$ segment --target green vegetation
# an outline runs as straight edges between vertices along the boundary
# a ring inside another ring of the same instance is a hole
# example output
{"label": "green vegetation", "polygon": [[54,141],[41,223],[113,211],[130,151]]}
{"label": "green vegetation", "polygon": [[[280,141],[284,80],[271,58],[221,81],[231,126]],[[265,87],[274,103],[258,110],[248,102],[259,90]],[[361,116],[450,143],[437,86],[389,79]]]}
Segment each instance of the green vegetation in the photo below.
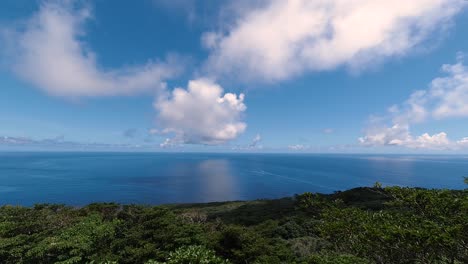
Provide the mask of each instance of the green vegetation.
{"label": "green vegetation", "polygon": [[62,205],[41,204],[31,208],[11,206],[0,207],[0,263],[165,263],[170,264],[189,263],[193,264],[210,263],[387,263],[468,263],[468,190],[430,190],[415,188],[385,187],[378,183],[373,187],[363,187],[328,195],[307,193],[284,199],[198,204],[154,206],[122,205],[111,203],[91,204],[80,209]]}

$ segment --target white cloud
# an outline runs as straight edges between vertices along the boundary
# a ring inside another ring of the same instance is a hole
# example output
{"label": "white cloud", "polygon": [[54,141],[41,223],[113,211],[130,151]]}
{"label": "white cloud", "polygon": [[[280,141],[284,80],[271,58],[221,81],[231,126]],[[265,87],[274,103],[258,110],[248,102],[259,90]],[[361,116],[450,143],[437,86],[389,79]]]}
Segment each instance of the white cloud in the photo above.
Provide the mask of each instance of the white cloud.
{"label": "white cloud", "polygon": [[[58,136],[54,138],[39,139],[35,139],[27,137],[20,137],[0,136],[0,147],[10,147],[13,149],[26,149],[30,148],[35,149],[47,148],[66,149],[77,149],[81,150],[100,149],[133,149],[142,147],[141,145],[123,144],[114,144],[91,142],[84,142],[66,141],[64,136]],[[147,148],[151,148],[151,146],[146,146]]]}
{"label": "white cloud", "polygon": [[436,118],[457,117],[468,117],[468,68],[460,62],[453,65],[444,65],[443,70],[450,75],[448,77],[438,78],[432,81],[429,97],[433,98],[438,101],[433,112],[433,116]]}
{"label": "white cloud", "polygon": [[289,145],[288,148],[289,150],[296,151],[301,151],[309,149],[309,146],[304,145],[300,144],[297,144],[293,145]]}
{"label": "white cloud", "polygon": [[453,17],[468,4],[463,0],[390,0],[319,0],[315,1],[305,0],[267,0],[262,6],[255,3],[241,15],[237,19],[225,32],[207,32],[202,38],[203,45],[212,51],[206,66],[208,72],[220,75],[230,75],[234,73],[236,77],[249,80],[277,81],[287,79],[306,71],[317,71],[333,69],[340,66],[347,66],[354,69],[362,68],[389,57],[405,55],[419,45],[425,42],[435,33],[439,33],[449,26]]}
{"label": "white cloud", "polygon": [[12,57],[15,72],[21,77],[49,93],[56,96],[67,96],[71,97],[90,96],[124,95],[159,89],[165,86],[164,80],[176,74],[180,70],[175,62],[157,62],[149,61],[145,65],[124,67],[119,69],[101,69],[96,62],[96,56],[83,41],[85,34],[84,25],[91,15],[88,8],[77,9],[71,4],[55,2],[42,3],[39,12],[30,19],[23,30],[18,30],[15,35]]}
{"label": "white cloud", "polygon": [[254,138],[252,140],[248,145],[237,145],[231,148],[233,150],[243,151],[248,150],[259,150],[263,149],[263,145],[260,144],[262,140],[262,138],[260,134],[256,134]]}
{"label": "white cloud", "polygon": [[415,140],[412,144],[415,144],[415,147],[421,148],[438,149],[444,149],[449,147],[450,148],[451,143],[447,137],[447,134],[444,132],[440,132],[442,133],[435,134],[431,136],[427,133],[425,133],[417,138]]}
{"label": "white cloud", "polygon": [[366,136],[359,138],[360,143],[364,145],[404,145],[413,140],[412,139],[407,125],[402,126],[398,124],[395,124],[391,127],[386,127],[382,125],[375,125],[372,127],[367,129]]}
{"label": "white cloud", "polygon": [[415,138],[410,134],[409,127],[400,127],[397,125],[392,126],[394,127],[388,128],[383,127],[377,134],[369,133],[364,137],[359,138],[360,143],[364,145],[371,146],[376,146],[380,145],[385,146],[401,146],[409,148],[430,149],[436,150],[455,149],[461,145],[456,142],[451,142],[448,138],[446,132],[441,132],[432,136],[427,133],[422,134],[422,135]]}
{"label": "white cloud", "polygon": [[170,138],[166,138],[159,146],[162,148],[169,148],[174,147],[179,145],[178,143],[171,139]]}
{"label": "white cloud", "polygon": [[26,137],[14,137],[2,136],[4,137],[0,137],[0,144],[5,144],[18,145],[29,144],[34,142],[35,141],[31,139]]}
{"label": "white cloud", "polygon": [[154,105],[158,113],[158,121],[163,133],[171,133],[175,136],[169,140],[173,143],[196,143],[214,145],[221,144],[234,139],[246,130],[246,124],[241,121],[242,113],[246,110],[243,94],[238,95],[231,93],[227,93],[223,94],[223,88],[212,81],[208,79],[191,80],[188,84],[188,89],[178,88],[174,89],[170,95],[158,97]]}
{"label": "white cloud", "polygon": [[260,134],[256,134],[256,136],[251,140],[253,141],[249,144],[249,148],[255,148],[260,147],[260,148],[262,147],[258,144],[261,142],[262,138]]}
{"label": "white cloud", "polygon": [[464,137],[466,138],[462,138],[461,140],[457,141],[457,145],[465,147],[468,147],[468,137]]}
{"label": "white cloud", "polygon": [[457,141],[450,141],[444,131],[430,136],[427,132],[418,137],[413,137],[410,132],[410,126],[413,124],[433,120],[468,117],[468,69],[459,58],[458,63],[451,65],[443,65],[442,70],[448,76],[436,78],[432,81],[427,90],[419,90],[415,92],[401,105],[394,105],[388,109],[388,115],[377,121],[382,121],[391,120],[392,125],[388,127],[384,124],[374,121],[372,125],[366,129],[366,136],[359,138],[360,143],[364,145],[394,145],[415,148],[444,149],[455,149],[464,147],[468,147],[468,142],[467,137]]}

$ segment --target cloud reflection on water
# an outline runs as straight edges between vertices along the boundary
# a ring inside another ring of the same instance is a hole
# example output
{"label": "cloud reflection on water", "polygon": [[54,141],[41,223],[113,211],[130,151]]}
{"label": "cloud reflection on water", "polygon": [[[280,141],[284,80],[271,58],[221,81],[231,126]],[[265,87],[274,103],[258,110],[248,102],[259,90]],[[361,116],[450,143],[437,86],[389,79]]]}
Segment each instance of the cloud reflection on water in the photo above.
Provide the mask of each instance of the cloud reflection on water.
{"label": "cloud reflection on water", "polygon": [[238,196],[238,186],[231,169],[231,165],[229,161],[224,159],[211,159],[202,161],[198,164],[196,173],[199,177],[198,183],[199,192],[206,200],[213,201],[218,201],[235,200]]}

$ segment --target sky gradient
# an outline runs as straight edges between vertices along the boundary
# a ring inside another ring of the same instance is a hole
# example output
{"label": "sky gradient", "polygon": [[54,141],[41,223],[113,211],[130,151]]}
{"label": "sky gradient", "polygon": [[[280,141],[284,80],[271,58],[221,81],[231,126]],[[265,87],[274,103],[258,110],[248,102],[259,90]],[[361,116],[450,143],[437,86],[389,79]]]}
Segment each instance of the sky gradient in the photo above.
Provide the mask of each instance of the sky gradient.
{"label": "sky gradient", "polygon": [[361,1],[322,0],[198,1],[143,0],[130,3],[125,1],[43,1],[8,0],[0,2],[0,150],[205,151],[213,152],[436,153],[468,153],[468,41],[468,2],[463,0]]}

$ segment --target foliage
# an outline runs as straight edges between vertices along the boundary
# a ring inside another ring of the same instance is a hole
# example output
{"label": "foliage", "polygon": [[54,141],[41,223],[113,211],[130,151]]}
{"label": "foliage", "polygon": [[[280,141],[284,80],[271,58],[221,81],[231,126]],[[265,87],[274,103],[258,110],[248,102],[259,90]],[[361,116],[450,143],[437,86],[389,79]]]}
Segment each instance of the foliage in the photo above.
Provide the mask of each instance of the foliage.
{"label": "foliage", "polygon": [[306,193],[290,198],[257,201],[161,206],[120,205],[113,203],[96,203],[80,208],[74,208],[63,205],[42,204],[32,207],[0,206],[0,263],[169,263],[312,263],[468,263],[468,190],[431,190],[415,188],[384,187],[377,183],[374,187],[363,187],[327,195],[322,194]]}
{"label": "foliage", "polygon": [[286,244],[283,240],[266,236],[256,230],[233,225],[229,225],[221,228],[219,232],[215,233],[213,246],[220,255],[236,263],[253,263],[261,259],[265,260],[268,259],[268,263],[281,263],[291,259],[292,255]]}
{"label": "foliage", "polygon": [[228,264],[229,261],[216,256],[214,251],[202,246],[184,246],[169,254],[169,256],[166,262],[159,262],[151,260],[145,263],[148,264],[208,264]]}
{"label": "foliage", "polygon": [[308,263],[313,264],[368,264],[369,262],[368,260],[351,255],[347,254],[339,254],[330,253],[326,254],[321,254],[313,255],[308,259]]}
{"label": "foliage", "polygon": [[323,213],[322,217],[323,221],[320,227],[322,235],[329,241],[341,252],[351,252],[359,256],[368,258],[377,263],[450,263],[458,262],[465,263],[468,259],[467,237],[468,231],[468,197],[466,191],[430,190],[390,187],[384,190],[393,197],[391,201],[387,202],[385,210],[375,211],[363,210],[351,207],[347,208],[330,208]]}

